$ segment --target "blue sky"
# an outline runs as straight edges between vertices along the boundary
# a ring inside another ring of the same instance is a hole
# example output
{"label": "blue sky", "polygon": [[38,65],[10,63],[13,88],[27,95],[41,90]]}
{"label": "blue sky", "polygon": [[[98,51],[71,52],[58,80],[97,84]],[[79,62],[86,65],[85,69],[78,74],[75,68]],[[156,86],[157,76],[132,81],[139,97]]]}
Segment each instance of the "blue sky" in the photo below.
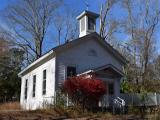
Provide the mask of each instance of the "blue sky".
{"label": "blue sky", "polygon": [[[76,12],[77,17],[83,10],[86,10],[86,7],[85,2],[87,1],[87,2],[89,5],[89,10],[94,12],[99,13],[100,7],[102,2],[103,2],[106,0],[64,0],[64,5],[71,9],[71,10],[75,10]],[[113,17],[117,18],[124,17],[125,15],[125,14],[122,9],[121,9],[116,6],[116,8],[114,8],[113,13]],[[8,4],[9,6],[9,3],[16,1],[14,0],[0,0],[0,10],[3,10]],[[53,47],[54,47],[54,43],[52,43],[49,39],[51,38],[49,38],[45,41],[47,42],[43,45],[45,46],[44,52]],[[125,36],[122,34],[118,36],[118,40],[121,42],[126,40],[124,39],[127,39],[127,36]],[[157,46],[159,49],[159,54],[160,52],[160,36],[159,31],[156,35],[158,39]],[[8,27],[2,19],[0,17],[0,22],[1,26],[6,27]],[[63,13],[62,14],[63,16]],[[76,18],[75,19],[76,21]]]}
{"label": "blue sky", "polygon": [[9,1],[5,0],[0,0],[0,9],[2,10],[3,9],[8,5]]}
{"label": "blue sky", "polygon": [[[75,12],[77,16],[84,10],[86,10],[86,8],[85,1],[87,1],[88,4],[89,2],[89,10],[93,11],[97,13],[99,13],[99,9],[101,4],[103,0],[69,0],[64,0],[64,6],[72,10],[75,10]],[[46,38],[45,42],[44,43],[44,47],[43,51],[45,52],[55,46],[55,43],[53,43],[53,40],[49,40],[53,38]],[[0,0],[0,11],[2,11],[11,3],[16,1],[14,0]],[[2,18],[0,16],[0,22],[1,26],[5,28],[10,29]],[[63,13],[62,14],[63,16]],[[75,19],[76,21],[76,18]]]}

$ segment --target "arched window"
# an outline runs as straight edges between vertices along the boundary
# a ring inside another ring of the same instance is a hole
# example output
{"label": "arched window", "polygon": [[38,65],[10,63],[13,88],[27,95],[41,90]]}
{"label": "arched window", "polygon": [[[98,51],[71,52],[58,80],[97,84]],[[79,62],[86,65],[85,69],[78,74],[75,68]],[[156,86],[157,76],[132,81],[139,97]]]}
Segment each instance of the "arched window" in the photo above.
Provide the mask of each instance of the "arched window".
{"label": "arched window", "polygon": [[91,56],[97,56],[97,52],[93,49],[91,49],[88,51],[88,55]]}

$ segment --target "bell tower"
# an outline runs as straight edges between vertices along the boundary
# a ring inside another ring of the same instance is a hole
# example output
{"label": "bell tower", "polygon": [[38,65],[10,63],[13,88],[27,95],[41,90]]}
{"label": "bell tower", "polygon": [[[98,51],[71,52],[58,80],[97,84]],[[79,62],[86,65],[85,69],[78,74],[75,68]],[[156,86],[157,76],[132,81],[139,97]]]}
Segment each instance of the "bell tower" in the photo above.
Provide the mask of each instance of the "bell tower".
{"label": "bell tower", "polygon": [[93,32],[96,32],[96,20],[99,16],[99,14],[94,13],[90,11],[85,10],[85,11],[80,14],[76,19],[79,20],[79,30],[80,34],[79,32],[79,37],[82,37]]}

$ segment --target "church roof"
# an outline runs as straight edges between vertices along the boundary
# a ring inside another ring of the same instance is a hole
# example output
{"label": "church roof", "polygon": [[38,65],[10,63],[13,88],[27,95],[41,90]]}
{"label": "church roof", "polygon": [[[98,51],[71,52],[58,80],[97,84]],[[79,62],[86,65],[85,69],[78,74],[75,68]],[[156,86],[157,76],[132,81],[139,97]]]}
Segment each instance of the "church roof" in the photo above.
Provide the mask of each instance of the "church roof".
{"label": "church roof", "polygon": [[71,47],[76,45],[77,44],[81,43],[81,42],[86,40],[87,39],[93,38],[97,38],[97,39],[101,44],[105,46],[105,47],[114,57],[118,59],[121,63],[126,64],[127,62],[126,58],[125,58],[115,49],[109,44],[104,40],[102,39],[98,33],[94,32],[92,33],[87,35],[76,39],[66,43],[53,48],[47,52],[43,55],[28,66],[18,74],[20,76],[25,72],[38,63],[52,54],[59,54],[57,53],[62,52],[65,51],[63,50],[67,48],[71,48]]}
{"label": "church roof", "polygon": [[82,17],[86,15],[91,16],[95,18],[98,18],[99,16],[99,14],[86,10],[80,14],[76,19],[78,20],[82,18]]}
{"label": "church roof", "polygon": [[52,49],[52,50],[56,52],[56,51],[60,51],[67,47],[74,46],[75,46],[75,44],[79,43],[86,40],[87,39],[92,38],[90,37],[94,37],[97,38],[99,42],[103,44],[110,53],[111,53],[118,59],[123,63],[126,64],[124,63],[128,63],[127,62],[126,58],[125,58],[115,49],[108,43],[104,40],[102,39],[98,33],[94,32],[92,33],[87,35],[76,39],[66,43],[58,46]]}
{"label": "church roof", "polygon": [[78,75],[78,76],[92,73],[95,73],[102,70],[112,69],[115,73],[121,76],[125,75],[124,74],[123,72],[113,65],[112,64],[109,64],[102,66],[88,70],[83,72],[79,74]]}

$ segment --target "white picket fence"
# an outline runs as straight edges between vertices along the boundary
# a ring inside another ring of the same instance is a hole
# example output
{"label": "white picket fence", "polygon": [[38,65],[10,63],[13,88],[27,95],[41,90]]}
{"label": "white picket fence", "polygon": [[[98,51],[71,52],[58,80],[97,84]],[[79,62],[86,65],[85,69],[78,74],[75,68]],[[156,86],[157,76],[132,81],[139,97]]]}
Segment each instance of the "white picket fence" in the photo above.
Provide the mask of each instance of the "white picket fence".
{"label": "white picket fence", "polygon": [[[155,106],[160,105],[160,94],[156,93],[151,93],[143,94],[133,93],[131,94],[120,94],[119,98],[123,99],[125,102],[125,106],[145,106],[143,105],[148,106]],[[61,101],[66,107],[68,106],[72,106],[73,104],[69,98],[63,94],[61,94],[57,92],[54,97],[45,98],[46,102],[44,100],[43,103],[44,105],[48,102],[53,105],[60,104],[61,104]],[[104,95],[104,96],[101,101],[99,107],[112,107],[114,103],[114,101],[116,97],[111,95]]]}
{"label": "white picket fence", "polygon": [[[126,106],[132,106],[130,105],[135,106],[145,106],[143,105],[148,106],[155,106],[160,105],[160,94],[156,93],[151,93],[143,94],[133,93],[131,94],[120,94],[120,96],[119,97],[123,99],[125,102]],[[114,96],[106,95],[105,95],[102,100],[102,105],[106,107],[112,106],[113,105],[113,101],[115,98]]]}

